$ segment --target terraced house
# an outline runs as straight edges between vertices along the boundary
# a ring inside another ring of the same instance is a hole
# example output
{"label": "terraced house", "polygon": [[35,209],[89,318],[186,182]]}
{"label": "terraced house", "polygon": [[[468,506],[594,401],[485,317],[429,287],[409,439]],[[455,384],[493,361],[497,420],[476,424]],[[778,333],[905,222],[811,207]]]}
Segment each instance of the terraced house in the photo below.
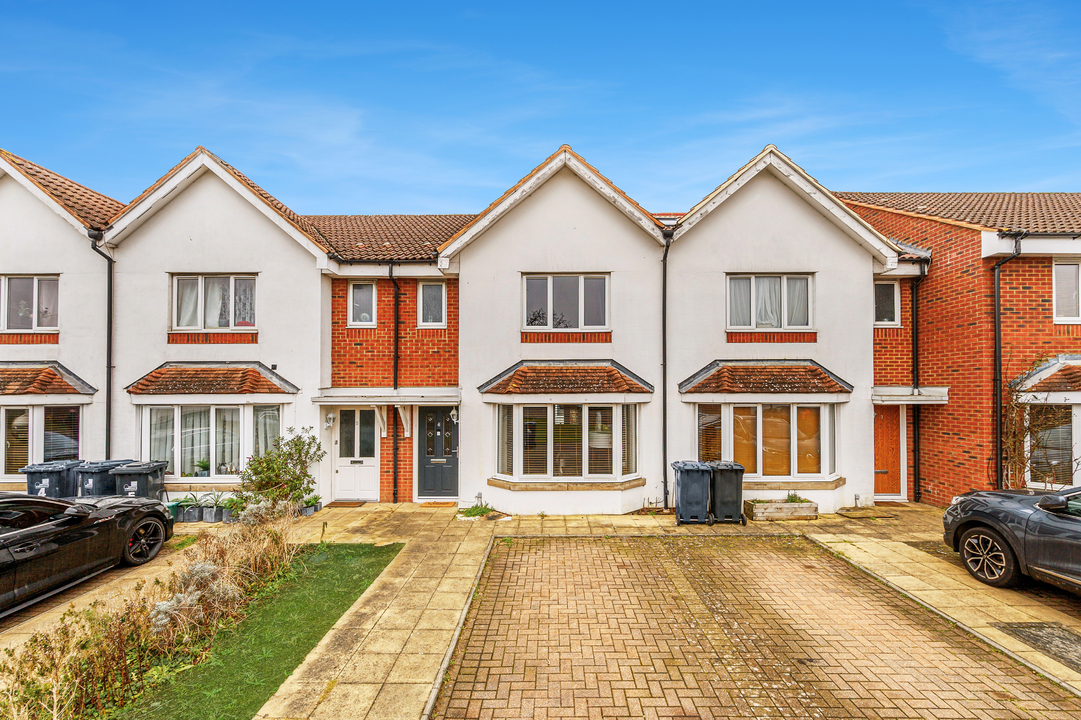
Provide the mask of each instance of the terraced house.
{"label": "terraced house", "polygon": [[[1027,230],[1022,222],[976,223],[890,206],[892,195],[832,194],[771,145],[686,213],[650,213],[565,145],[479,214],[299,216],[222,159],[200,147],[130,203],[117,202],[8,152],[0,153],[0,388],[3,487],[25,488],[17,469],[30,462],[66,457],[164,459],[172,493],[230,488],[249,457],[265,452],[287,428],[313,428],[328,454],[316,471],[319,493],[328,501],[482,500],[511,513],[624,512],[671,501],[673,459],[734,459],[746,466],[745,494],[773,498],[794,489],[829,510],[877,498],[946,500],[955,490],[992,485],[993,363],[985,363],[991,266],[1021,239],[1022,258],[1000,267],[1010,344],[1068,353],[1077,314],[1077,264],[1068,261],[1073,235],[1036,236],[1053,215],[1057,233],[1081,217],[1073,194],[1067,211],[1037,205]],[[1025,381],[1062,395],[1028,397],[1072,407],[1072,358],[1062,357]],[[1023,304],[1044,308],[1048,329],[1026,334],[1043,317]],[[1030,288],[1030,272],[1044,272],[1048,281]]]}

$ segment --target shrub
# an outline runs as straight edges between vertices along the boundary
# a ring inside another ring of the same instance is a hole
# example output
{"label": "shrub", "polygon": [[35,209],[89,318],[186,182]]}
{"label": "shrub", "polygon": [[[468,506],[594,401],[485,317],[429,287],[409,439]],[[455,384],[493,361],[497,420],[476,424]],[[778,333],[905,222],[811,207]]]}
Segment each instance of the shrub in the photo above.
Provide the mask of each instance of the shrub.
{"label": "shrub", "polygon": [[298,432],[291,428],[287,429],[288,437],[278,439],[273,449],[259,457],[251,457],[241,474],[240,497],[250,502],[260,498],[275,500],[287,500],[297,504],[314,490],[314,479],[309,470],[312,465],[322,460],[326,455],[317,437],[311,433],[312,427],[307,427]]}

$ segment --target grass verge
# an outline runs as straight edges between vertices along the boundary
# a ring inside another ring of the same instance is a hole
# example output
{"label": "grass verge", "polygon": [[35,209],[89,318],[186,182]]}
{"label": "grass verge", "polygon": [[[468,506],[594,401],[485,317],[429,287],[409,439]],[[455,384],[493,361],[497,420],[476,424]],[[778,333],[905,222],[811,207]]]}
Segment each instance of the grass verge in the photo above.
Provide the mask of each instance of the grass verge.
{"label": "grass verge", "polygon": [[297,559],[288,574],[262,592],[249,608],[243,621],[216,637],[208,660],[185,671],[145,695],[115,716],[124,720],[189,720],[194,717],[212,720],[250,720],[317,643],[395,556],[402,545],[375,546],[355,544],[325,545]]}

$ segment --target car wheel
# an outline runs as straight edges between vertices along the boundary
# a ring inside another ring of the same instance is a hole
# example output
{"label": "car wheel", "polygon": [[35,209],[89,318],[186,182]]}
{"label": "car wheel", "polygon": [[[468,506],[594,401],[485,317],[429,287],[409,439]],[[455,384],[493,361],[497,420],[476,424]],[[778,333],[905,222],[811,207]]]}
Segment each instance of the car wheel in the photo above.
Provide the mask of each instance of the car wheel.
{"label": "car wheel", "polygon": [[146,517],[139,521],[132,529],[123,551],[123,561],[130,565],[140,565],[150,561],[158,554],[164,542],[165,534],[164,524],[158,519],[154,517]]}
{"label": "car wheel", "polygon": [[962,536],[960,542],[960,553],[966,568],[971,575],[982,582],[997,587],[1009,587],[1014,585],[1020,580],[1020,572],[1016,558],[1011,548],[998,532],[983,526],[969,529]]}

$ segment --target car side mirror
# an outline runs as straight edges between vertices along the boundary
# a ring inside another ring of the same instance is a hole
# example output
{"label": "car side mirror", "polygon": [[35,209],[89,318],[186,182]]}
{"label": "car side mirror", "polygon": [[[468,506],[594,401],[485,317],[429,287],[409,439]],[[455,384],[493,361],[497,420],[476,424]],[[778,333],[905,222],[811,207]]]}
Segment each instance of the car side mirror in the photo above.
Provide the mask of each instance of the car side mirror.
{"label": "car side mirror", "polygon": [[1049,512],[1065,512],[1068,508],[1068,501],[1066,497],[1061,495],[1052,494],[1045,496],[1037,502],[1037,506],[1042,509]]}
{"label": "car side mirror", "polygon": [[82,505],[72,505],[65,509],[63,513],[64,516],[69,517],[83,518],[88,517],[91,513],[87,507]]}

